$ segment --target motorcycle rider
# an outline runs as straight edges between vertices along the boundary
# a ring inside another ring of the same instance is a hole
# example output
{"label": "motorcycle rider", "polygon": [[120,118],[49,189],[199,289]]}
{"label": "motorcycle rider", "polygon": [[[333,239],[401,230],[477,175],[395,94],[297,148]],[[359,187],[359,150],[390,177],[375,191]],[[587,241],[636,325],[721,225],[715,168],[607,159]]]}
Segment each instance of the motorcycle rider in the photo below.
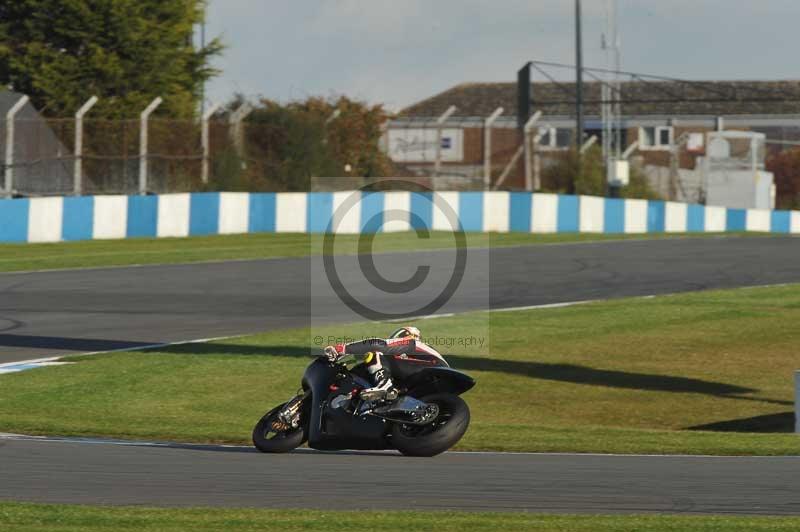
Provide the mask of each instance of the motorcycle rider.
{"label": "motorcycle rider", "polygon": [[394,398],[395,394],[392,378],[392,365],[396,368],[402,363],[425,363],[435,365],[442,363],[446,364],[442,356],[434,349],[420,340],[421,336],[418,328],[411,326],[404,326],[393,332],[387,339],[373,338],[351,343],[325,347],[324,354],[328,361],[335,362],[348,355],[365,355],[364,363],[372,381],[373,387],[362,390],[360,395],[362,399],[372,401]]}

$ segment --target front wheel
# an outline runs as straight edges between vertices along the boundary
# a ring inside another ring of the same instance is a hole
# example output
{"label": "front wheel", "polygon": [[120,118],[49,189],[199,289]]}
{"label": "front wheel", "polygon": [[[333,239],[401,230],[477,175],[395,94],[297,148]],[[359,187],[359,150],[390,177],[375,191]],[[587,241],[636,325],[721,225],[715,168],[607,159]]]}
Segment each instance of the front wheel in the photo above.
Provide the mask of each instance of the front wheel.
{"label": "front wheel", "polygon": [[412,456],[432,456],[442,453],[456,444],[466,432],[470,419],[470,413],[467,404],[457,395],[443,393],[430,395],[420,399],[426,403],[435,404],[440,408],[437,417],[431,422],[425,425],[419,425],[398,424],[393,427],[392,434],[392,441],[395,448],[405,455]]}
{"label": "front wheel", "polygon": [[300,446],[306,439],[305,430],[301,422],[300,427],[293,429],[279,419],[278,414],[285,405],[279,405],[265,414],[259,421],[253,430],[252,439],[255,446],[259,451],[267,453],[284,453],[292,450]]}

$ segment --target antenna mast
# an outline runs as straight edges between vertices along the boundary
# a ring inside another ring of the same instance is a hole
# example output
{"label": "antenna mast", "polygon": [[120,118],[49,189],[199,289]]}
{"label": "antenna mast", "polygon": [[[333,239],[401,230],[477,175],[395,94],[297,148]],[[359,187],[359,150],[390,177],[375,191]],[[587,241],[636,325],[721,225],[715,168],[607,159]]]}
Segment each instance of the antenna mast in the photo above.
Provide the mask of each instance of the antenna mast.
{"label": "antenna mast", "polygon": [[622,126],[621,119],[621,88],[619,74],[621,67],[621,47],[617,21],[617,0],[606,0],[606,30],[602,37],[601,47],[605,51],[607,71],[604,83],[601,88],[602,94],[601,99],[603,103],[601,108],[603,129],[603,155],[608,164],[611,158],[618,159],[621,155],[622,142],[621,135]]}

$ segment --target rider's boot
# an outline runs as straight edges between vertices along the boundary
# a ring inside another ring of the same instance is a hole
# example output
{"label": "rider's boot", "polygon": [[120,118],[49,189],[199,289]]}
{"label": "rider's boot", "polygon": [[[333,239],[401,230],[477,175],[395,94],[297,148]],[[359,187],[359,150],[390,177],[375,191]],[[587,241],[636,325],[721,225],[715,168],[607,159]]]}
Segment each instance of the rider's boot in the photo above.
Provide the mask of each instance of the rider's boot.
{"label": "rider's boot", "polygon": [[365,389],[360,392],[360,397],[366,401],[375,401],[392,400],[397,398],[397,392],[393,385],[392,379],[388,375],[385,369],[381,368],[372,374],[374,380],[376,384],[373,387]]}

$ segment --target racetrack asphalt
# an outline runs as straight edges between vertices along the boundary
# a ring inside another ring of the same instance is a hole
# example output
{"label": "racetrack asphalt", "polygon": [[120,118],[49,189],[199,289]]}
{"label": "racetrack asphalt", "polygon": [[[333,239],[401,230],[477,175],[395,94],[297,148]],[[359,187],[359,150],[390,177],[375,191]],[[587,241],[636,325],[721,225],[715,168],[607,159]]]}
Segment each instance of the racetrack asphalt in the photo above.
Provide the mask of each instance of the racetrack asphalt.
{"label": "racetrack asphalt", "polygon": [[613,456],[599,455],[473,453],[448,453],[432,458],[411,458],[392,453],[326,453],[303,450],[283,455],[266,455],[245,447],[182,446],[178,448],[0,438],[2,465],[0,500],[58,503],[125,505],[400,510],[518,511],[565,513],[684,513],[770,515],[800,515],[796,486],[800,457]]}
{"label": "racetrack asphalt", "polygon": [[[323,273],[318,259],[298,258],[0,274],[0,363],[71,353],[102,351],[171,342],[243,334],[322,323],[365,321],[345,307],[330,287],[318,288]],[[528,246],[469,250],[464,279],[452,298],[437,312],[452,312],[688,291],[704,289],[800,282],[800,239],[789,237],[729,237],[725,238],[693,238]],[[376,267],[383,277],[396,280],[409,278],[419,265],[429,265],[431,286],[443,285],[451,276],[455,254],[454,250],[376,254]],[[392,294],[367,286],[355,255],[336,258],[345,286],[376,309],[405,308],[412,315],[431,291],[419,289],[406,294]]]}
{"label": "racetrack asphalt", "polygon": [[[430,459],[413,459],[385,453],[320,453],[306,450],[284,455],[263,455],[249,448],[181,445],[169,447],[0,437],[0,499],[58,503],[349,509],[449,509],[586,513],[643,512],[761,514],[800,514],[796,486],[800,457],[674,457],[477,453],[449,453]],[[0,362],[73,352],[94,351],[205,337],[249,333],[274,328],[308,325],[312,314],[333,322],[350,320],[337,297],[310,289],[314,268],[306,258],[11,274],[0,274]],[[783,237],[629,241],[471,250],[472,259],[462,288],[440,312],[509,307],[731,287],[800,282],[800,240]],[[454,257],[452,250],[410,254],[388,254],[377,258],[390,278],[403,279],[424,259],[436,277]],[[343,277],[357,283],[357,258],[344,258]],[[395,297],[365,292],[378,304],[391,308]]]}

